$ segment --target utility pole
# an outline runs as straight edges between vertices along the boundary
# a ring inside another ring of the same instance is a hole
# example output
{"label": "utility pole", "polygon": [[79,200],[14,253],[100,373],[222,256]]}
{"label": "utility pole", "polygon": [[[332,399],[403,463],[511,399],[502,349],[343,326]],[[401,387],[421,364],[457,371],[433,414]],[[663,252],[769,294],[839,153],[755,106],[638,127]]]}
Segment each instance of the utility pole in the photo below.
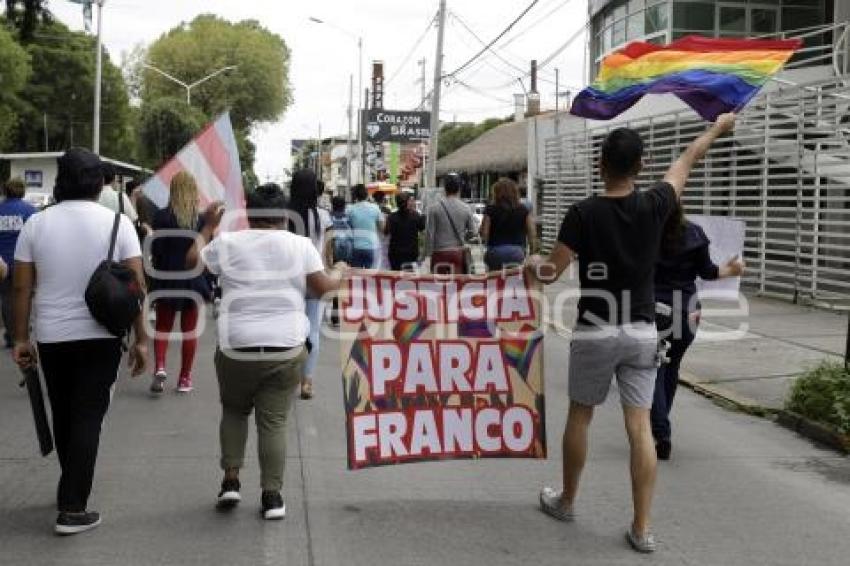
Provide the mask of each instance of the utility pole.
{"label": "utility pole", "polygon": [[361,165],[361,182],[364,184],[369,184],[366,176],[367,138],[363,135],[366,127],[366,121],[365,121],[369,104],[369,89],[365,88],[365,95],[363,101],[363,106],[360,111],[361,117],[360,131],[361,145],[361,157],[360,161]]}
{"label": "utility pole", "polygon": [[97,14],[96,68],[95,77],[94,106],[92,151],[96,154],[100,154],[100,137],[101,115],[102,65],[102,16],[104,0],[97,0],[98,9]]}
{"label": "utility pole", "polygon": [[349,83],[349,93],[348,116],[348,130],[347,147],[346,170],[346,190],[350,190],[351,186],[351,173],[353,154],[353,142],[352,138],[353,116],[353,75],[351,73]]}
{"label": "utility pole", "polygon": [[426,60],[423,56],[423,58],[417,61],[418,64],[421,68],[421,78],[417,82],[421,87],[421,92],[420,103],[423,105],[427,95],[426,91],[427,75],[426,64]]}
{"label": "utility pole", "polygon": [[429,150],[426,185],[430,187],[436,187],[436,171],[439,137],[440,113],[440,98],[441,94],[444,36],[446,17],[446,0],[440,0],[438,34],[434,75],[434,80],[431,109],[431,122],[430,126],[431,134]]}
{"label": "utility pole", "polygon": [[[425,100],[427,96],[426,87],[427,89],[427,71],[426,58],[423,58],[417,62],[421,68],[421,77],[418,82],[419,82],[421,87],[420,108],[425,104]],[[419,181],[420,186],[425,186],[425,181],[426,169],[424,160],[425,148],[425,144],[420,141],[420,157],[423,161],[421,163]]]}

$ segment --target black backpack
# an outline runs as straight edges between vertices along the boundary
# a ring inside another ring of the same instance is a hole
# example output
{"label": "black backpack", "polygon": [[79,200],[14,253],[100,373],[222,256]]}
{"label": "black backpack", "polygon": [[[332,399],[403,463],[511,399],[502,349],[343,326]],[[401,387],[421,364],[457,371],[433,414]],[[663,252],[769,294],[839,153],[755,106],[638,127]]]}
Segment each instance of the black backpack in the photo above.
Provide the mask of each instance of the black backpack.
{"label": "black backpack", "polygon": [[[122,339],[127,336],[142,308],[144,294],[133,271],[120,263],[113,261],[113,257],[122,213],[118,212],[115,216],[107,258],[95,270],[90,279],[85,292],[85,301],[93,318],[107,329],[112,334]],[[119,202],[123,205],[123,195],[119,194]]]}

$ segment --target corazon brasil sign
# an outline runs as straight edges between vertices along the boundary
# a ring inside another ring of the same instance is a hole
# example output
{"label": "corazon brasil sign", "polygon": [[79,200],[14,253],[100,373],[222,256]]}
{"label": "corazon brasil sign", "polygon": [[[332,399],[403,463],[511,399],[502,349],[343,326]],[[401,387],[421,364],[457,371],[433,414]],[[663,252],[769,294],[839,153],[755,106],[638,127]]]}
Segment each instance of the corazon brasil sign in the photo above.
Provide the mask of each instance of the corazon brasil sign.
{"label": "corazon brasil sign", "polygon": [[397,111],[378,109],[371,109],[362,111],[363,139],[371,143],[392,142],[420,142],[430,139],[430,112],[408,111]]}

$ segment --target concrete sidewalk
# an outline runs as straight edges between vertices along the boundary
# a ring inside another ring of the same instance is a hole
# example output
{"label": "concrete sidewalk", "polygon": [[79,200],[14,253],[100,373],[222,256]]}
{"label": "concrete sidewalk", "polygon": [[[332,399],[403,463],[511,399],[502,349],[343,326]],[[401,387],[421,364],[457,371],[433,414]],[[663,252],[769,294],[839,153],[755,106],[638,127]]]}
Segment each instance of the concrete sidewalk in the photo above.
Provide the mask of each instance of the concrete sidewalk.
{"label": "concrete sidewalk", "polygon": [[[370,566],[384,564],[436,566],[553,565],[608,566],[647,563],[662,565],[845,565],[850,549],[850,459],[822,449],[762,419],[724,410],[684,389],[674,411],[675,446],[673,460],[660,466],[655,515],[660,552],[650,558],[635,555],[622,539],[631,511],[627,465],[628,452],[615,390],[598,411],[592,429],[590,455],[577,508],[580,515],[575,525],[555,522],[537,510],[537,493],[543,484],[557,485],[560,475],[560,437],[566,414],[567,340],[551,332],[546,341],[548,460],[461,461],[405,465],[347,472],[345,430],[337,342],[324,339],[313,402],[299,402],[289,428],[285,489],[289,516],[282,523],[264,523],[258,516],[258,474],[253,431],[243,476],[243,505],[231,514],[216,513],[213,505],[220,478],[218,466],[218,393],[212,366],[214,335],[209,327],[203,338],[196,365],[196,392],[182,397],[170,390],[158,400],[148,396],[149,378],[120,380],[105,429],[91,507],[103,512],[105,524],[93,532],[67,539],[52,536],[57,460],[39,458],[25,393],[17,387],[18,374],[5,355],[0,358],[0,565],[140,566],[229,564],[242,565]],[[171,346],[171,372],[177,370],[177,347]]]}
{"label": "concrete sidewalk", "polygon": [[[825,310],[793,304],[789,302],[747,294],[739,307],[734,302],[704,301],[702,321],[695,341],[683,361],[683,380],[719,397],[729,398],[737,404],[770,411],[781,408],[792,384],[802,373],[824,360],[843,360],[848,327],[848,313]],[[575,300],[566,301],[564,314],[552,318],[563,335],[568,335],[574,323]],[[575,293],[576,283],[572,280],[565,280],[549,287],[546,292],[551,302],[563,291]]]}

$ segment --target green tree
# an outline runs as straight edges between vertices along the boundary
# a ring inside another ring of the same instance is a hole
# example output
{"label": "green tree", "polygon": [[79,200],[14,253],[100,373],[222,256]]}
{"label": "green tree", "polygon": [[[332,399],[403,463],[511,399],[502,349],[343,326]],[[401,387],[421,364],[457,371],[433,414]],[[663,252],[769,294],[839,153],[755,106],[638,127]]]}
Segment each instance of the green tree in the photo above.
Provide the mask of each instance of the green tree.
{"label": "green tree", "polygon": [[[291,103],[292,97],[289,81],[290,52],[283,39],[252,20],[232,23],[213,15],[201,15],[190,23],[176,27],[156,40],[145,53],[144,61],[187,83],[191,83],[227,66],[238,66],[233,70],[219,75],[192,90],[192,106],[200,109],[208,120],[229,109],[240,148],[243,170],[249,171],[253,166],[253,150],[248,138],[252,127],[256,124],[278,119]],[[130,83],[140,85],[139,93],[144,104],[163,97],[186,96],[183,88],[152,70],[144,68],[137,53],[126,72],[137,75],[139,79]]]}
{"label": "green tree", "polygon": [[7,21],[17,28],[22,42],[26,43],[32,40],[39,23],[47,24],[52,21],[52,16],[47,7],[47,0],[6,0],[6,15]]}
{"label": "green tree", "polygon": [[466,122],[462,123],[449,123],[441,127],[438,145],[438,159],[453,152],[474,140],[487,131],[512,120],[509,118],[489,118],[478,124],[470,123]]}
{"label": "green tree", "polygon": [[26,84],[31,72],[30,58],[26,51],[16,43],[12,35],[4,28],[0,26],[0,80],[2,84],[0,91],[0,150],[8,150],[14,140],[18,126],[21,103],[19,95]]}
{"label": "green tree", "polygon": [[206,119],[202,111],[187,106],[185,99],[173,97],[162,97],[143,104],[139,112],[140,157],[146,165],[155,168],[163,164],[193,138],[202,127]]}
{"label": "green tree", "polygon": [[[21,95],[21,118],[16,143],[20,150],[36,151],[45,149],[44,121],[46,116],[50,150],[59,150],[74,146],[89,146],[92,139],[92,118],[95,65],[95,39],[81,32],[73,32],[61,23],[55,22],[40,27],[33,39],[26,47],[32,62],[33,74]],[[130,161],[135,158],[135,136],[126,88],[121,72],[110,60],[107,53],[103,60],[101,115],[101,153],[107,156]]]}

